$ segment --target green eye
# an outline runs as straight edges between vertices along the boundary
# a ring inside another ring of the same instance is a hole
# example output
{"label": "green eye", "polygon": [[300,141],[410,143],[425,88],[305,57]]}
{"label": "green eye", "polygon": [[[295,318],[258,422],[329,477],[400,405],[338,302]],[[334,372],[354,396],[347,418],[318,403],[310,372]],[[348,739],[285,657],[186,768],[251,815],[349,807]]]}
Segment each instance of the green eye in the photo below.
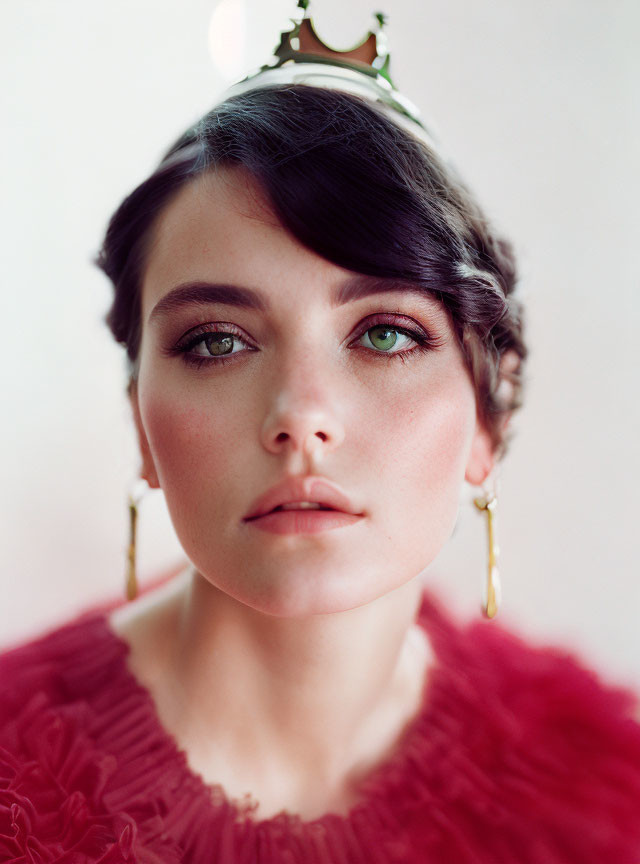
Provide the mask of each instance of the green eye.
{"label": "green eye", "polygon": [[398,336],[398,331],[394,328],[380,325],[369,329],[367,332],[371,334],[369,338],[374,347],[379,348],[384,351],[394,347],[396,344]]}

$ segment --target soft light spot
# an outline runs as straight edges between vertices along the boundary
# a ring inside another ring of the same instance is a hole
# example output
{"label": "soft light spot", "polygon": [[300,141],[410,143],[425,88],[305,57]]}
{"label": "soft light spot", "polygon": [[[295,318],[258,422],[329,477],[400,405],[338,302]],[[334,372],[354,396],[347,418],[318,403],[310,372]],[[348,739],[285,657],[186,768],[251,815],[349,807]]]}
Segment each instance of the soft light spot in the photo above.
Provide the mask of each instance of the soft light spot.
{"label": "soft light spot", "polygon": [[209,49],[214,65],[224,78],[231,82],[243,76],[247,71],[247,19],[246,0],[220,0],[213,11],[209,28]]}

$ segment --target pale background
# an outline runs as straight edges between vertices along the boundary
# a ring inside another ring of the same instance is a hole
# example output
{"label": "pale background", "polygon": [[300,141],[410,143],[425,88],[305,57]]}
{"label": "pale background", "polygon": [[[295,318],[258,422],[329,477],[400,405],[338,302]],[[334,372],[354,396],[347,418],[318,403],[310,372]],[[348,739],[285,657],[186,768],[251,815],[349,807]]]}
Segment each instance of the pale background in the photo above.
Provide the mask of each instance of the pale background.
{"label": "pale background", "polygon": [[[436,123],[448,149],[491,216],[514,239],[520,258],[531,352],[526,407],[517,421],[518,436],[503,466],[500,531],[504,597],[499,620],[526,636],[574,648],[610,679],[640,687],[639,457],[637,334],[640,330],[638,202],[640,7],[636,0],[447,0],[386,0],[393,75],[399,86]],[[4,0],[0,5],[2,240],[2,551],[0,645],[32,634],[122,590],[126,527],[125,493],[137,467],[132,426],[124,396],[124,357],[101,322],[110,300],[110,285],[90,263],[112,209],[150,171],[166,146],[212,104],[230,80],[266,61],[295,2],[256,0],[226,2],[214,22],[215,67],[208,43],[215,0],[90,0]],[[466,503],[452,541],[426,574],[452,609],[465,617],[477,614],[485,563],[485,521]],[[337,48],[350,48],[372,24],[373,0],[316,0],[312,11],[320,34]],[[142,504],[140,554],[144,581],[181,556],[160,496],[155,492]]]}

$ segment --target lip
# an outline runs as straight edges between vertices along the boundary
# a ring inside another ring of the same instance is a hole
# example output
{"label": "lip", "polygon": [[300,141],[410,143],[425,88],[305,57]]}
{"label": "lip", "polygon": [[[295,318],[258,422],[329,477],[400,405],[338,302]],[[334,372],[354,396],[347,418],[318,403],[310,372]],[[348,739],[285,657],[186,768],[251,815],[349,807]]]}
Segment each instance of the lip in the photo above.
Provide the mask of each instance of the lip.
{"label": "lip", "polygon": [[[313,502],[333,508],[332,510],[355,516],[363,515],[361,509],[355,505],[341,488],[322,477],[310,476],[288,477],[273,487],[253,502],[243,521],[250,521],[264,516],[280,505],[304,501]],[[323,511],[294,511],[316,514]]]}
{"label": "lip", "polygon": [[295,510],[271,512],[248,521],[247,524],[262,531],[279,535],[302,534],[315,534],[347,526],[355,523],[362,519],[360,515],[347,513],[336,510]]}

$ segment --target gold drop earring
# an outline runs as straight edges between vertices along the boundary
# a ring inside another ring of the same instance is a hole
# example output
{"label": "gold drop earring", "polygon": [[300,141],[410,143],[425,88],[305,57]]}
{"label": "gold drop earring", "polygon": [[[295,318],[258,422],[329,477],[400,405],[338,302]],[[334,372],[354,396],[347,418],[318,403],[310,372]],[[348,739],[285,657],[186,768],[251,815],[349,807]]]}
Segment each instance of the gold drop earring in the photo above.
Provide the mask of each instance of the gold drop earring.
{"label": "gold drop earring", "polygon": [[488,570],[483,589],[482,602],[482,612],[485,617],[492,618],[497,614],[501,599],[501,586],[498,565],[499,550],[497,538],[497,502],[497,478],[492,485],[488,480],[483,488],[483,495],[474,499],[475,506],[481,511],[485,511],[487,515],[488,541]]}
{"label": "gold drop earring", "polygon": [[148,488],[146,481],[139,479],[131,487],[128,496],[129,530],[129,542],[127,552],[127,560],[125,592],[127,601],[131,601],[137,597],[138,593],[137,572],[136,573],[137,533],[138,507]]}

